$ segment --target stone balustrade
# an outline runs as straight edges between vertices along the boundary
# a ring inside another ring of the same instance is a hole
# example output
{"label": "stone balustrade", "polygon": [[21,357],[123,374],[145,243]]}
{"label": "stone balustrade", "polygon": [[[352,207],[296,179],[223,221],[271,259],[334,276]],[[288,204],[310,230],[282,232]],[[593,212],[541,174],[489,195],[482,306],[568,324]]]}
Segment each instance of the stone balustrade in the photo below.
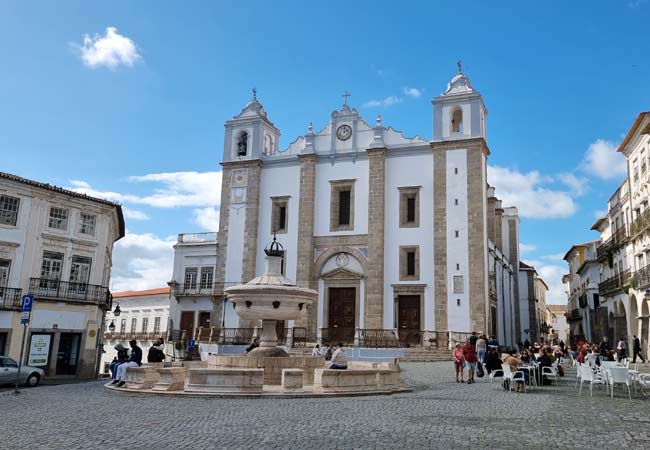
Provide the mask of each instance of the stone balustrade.
{"label": "stone balustrade", "polygon": [[282,380],[281,382],[282,392],[288,393],[295,392],[303,392],[303,370],[299,369],[282,369]]}
{"label": "stone balustrade", "polygon": [[168,368],[158,368],[159,380],[152,388],[155,391],[181,391],[184,389],[187,372],[187,368],[183,367],[172,367]]}
{"label": "stone balustrade", "polygon": [[264,373],[264,369],[236,368],[196,368],[188,370],[188,375],[185,387],[185,392],[220,393],[252,393],[261,394],[263,390]]}
{"label": "stone balustrade", "polygon": [[156,367],[146,366],[141,366],[139,367],[128,367],[126,373],[126,384],[129,389],[140,390],[150,389],[159,381],[159,374]]}

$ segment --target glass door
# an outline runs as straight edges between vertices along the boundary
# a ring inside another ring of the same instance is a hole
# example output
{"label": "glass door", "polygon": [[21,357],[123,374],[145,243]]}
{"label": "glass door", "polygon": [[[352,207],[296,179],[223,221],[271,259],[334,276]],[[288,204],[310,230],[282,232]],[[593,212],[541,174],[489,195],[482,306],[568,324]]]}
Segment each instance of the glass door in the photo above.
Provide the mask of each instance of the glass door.
{"label": "glass door", "polygon": [[81,338],[81,334],[75,333],[61,333],[60,336],[59,345],[57,354],[56,375],[75,375],[77,370]]}
{"label": "glass door", "polygon": [[76,294],[83,296],[86,294],[89,280],[91,264],[92,260],[89,257],[73,256],[69,280],[70,284],[70,292]]}
{"label": "glass door", "polygon": [[43,258],[41,270],[40,290],[50,296],[58,290],[59,281],[61,277],[61,273],[63,260],[63,254],[59,253],[45,251],[43,254]]}

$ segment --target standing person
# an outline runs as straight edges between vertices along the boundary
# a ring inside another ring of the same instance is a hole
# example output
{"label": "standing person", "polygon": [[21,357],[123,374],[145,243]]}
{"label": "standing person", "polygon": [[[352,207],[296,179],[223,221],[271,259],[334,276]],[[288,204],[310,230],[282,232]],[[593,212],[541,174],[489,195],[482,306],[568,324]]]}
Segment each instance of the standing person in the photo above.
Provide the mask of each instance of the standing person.
{"label": "standing person", "polygon": [[559,345],[560,348],[563,355],[565,355],[566,354],[565,349],[566,346],[563,340],[560,340]]}
{"label": "standing person", "polygon": [[645,363],[645,360],[641,354],[641,343],[639,338],[635,335],[633,337],[633,363],[637,363],[636,362],[637,355],[640,358],[643,363]]}
{"label": "standing person", "polygon": [[320,345],[318,344],[316,344],[313,349],[312,352],[312,357],[319,357],[323,356],[320,349]]}
{"label": "standing person", "polygon": [[[131,356],[128,362],[120,365],[117,370],[117,377],[119,381],[117,383],[117,387],[122,387],[126,382],[126,372],[129,367],[137,367],[141,366],[142,362],[142,350],[137,344],[136,340],[130,340],[129,344],[131,348]],[[111,383],[116,385],[116,382]]]}
{"label": "standing person", "polygon": [[474,374],[477,358],[475,347],[469,339],[463,349],[463,353],[465,361],[465,365],[468,370],[468,380],[467,384],[474,384]]}
{"label": "standing person", "polygon": [[530,342],[527,337],[526,340],[525,340],[523,345],[524,349],[528,350],[530,347]]}
{"label": "standing person", "polygon": [[623,337],[618,341],[617,348],[617,356],[618,362],[619,362],[623,361],[621,360],[627,357],[627,345],[625,337]]}
{"label": "standing person", "polygon": [[164,362],[165,357],[164,350],[164,342],[162,338],[159,338],[150,348],[148,352],[147,361],[151,363],[157,363]]}
{"label": "standing person", "polygon": [[481,364],[485,363],[484,362],[487,351],[487,339],[485,335],[481,335],[477,341],[476,344],[476,351],[478,355],[478,362]]}
{"label": "standing person", "polygon": [[601,354],[606,352],[606,350],[609,350],[608,338],[606,336],[604,337],[603,337],[599,345],[600,352]]}
{"label": "standing person", "polygon": [[344,349],[342,343],[338,343],[337,348],[334,352],[332,356],[332,364],[330,365],[330,369],[338,369],[342,370],[347,369],[348,365],[348,359]]}
{"label": "standing person", "polygon": [[488,342],[488,346],[491,348],[494,348],[498,350],[499,344],[497,338],[493,334]]}
{"label": "standing person", "polygon": [[474,346],[475,346],[478,339],[477,333],[476,332],[472,332],[470,337],[469,339],[473,347]]}
{"label": "standing person", "polygon": [[[464,378],[463,380],[464,372],[464,365],[465,361],[462,346],[460,343],[457,343],[454,350],[453,349],[452,354],[454,361],[456,375],[456,379],[457,383],[464,383]],[[460,380],[458,379],[460,374]]]}

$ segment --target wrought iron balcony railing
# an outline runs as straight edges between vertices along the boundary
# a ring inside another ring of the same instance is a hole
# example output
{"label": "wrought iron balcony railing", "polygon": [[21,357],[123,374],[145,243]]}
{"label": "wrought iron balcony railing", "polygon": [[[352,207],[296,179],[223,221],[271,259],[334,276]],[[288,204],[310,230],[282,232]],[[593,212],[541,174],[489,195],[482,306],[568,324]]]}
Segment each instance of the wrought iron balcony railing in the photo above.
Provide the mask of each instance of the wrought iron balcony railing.
{"label": "wrought iron balcony railing", "polygon": [[625,243],[628,237],[627,230],[625,226],[620,226],[609,239],[602,243],[597,246],[596,250],[598,259],[605,257],[608,253],[618,248]]}
{"label": "wrought iron balcony railing", "polygon": [[0,310],[21,310],[21,305],[22,289],[16,288],[0,287]]}
{"label": "wrought iron balcony railing", "polygon": [[631,225],[630,232],[630,237],[635,237],[640,234],[647,229],[650,225],[650,207],[641,214],[635,219]]}
{"label": "wrought iron balcony railing", "polygon": [[173,291],[174,296],[190,296],[209,295],[213,295],[214,291],[215,283],[198,283],[185,284],[172,285]]}
{"label": "wrought iron balcony railing", "polygon": [[599,294],[604,295],[611,294],[619,290],[621,290],[630,285],[631,278],[631,273],[629,269],[628,269],[600,283],[599,284]]}
{"label": "wrought iron balcony railing", "polygon": [[111,309],[112,299],[108,287],[83,283],[66,282],[52,279],[38,278],[30,278],[29,293],[33,295],[36,299],[53,300],[64,302],[88,304],[93,304],[105,309]]}
{"label": "wrought iron balcony railing", "polygon": [[635,272],[631,282],[631,286],[636,289],[645,289],[650,287],[650,265],[648,265],[639,270]]}

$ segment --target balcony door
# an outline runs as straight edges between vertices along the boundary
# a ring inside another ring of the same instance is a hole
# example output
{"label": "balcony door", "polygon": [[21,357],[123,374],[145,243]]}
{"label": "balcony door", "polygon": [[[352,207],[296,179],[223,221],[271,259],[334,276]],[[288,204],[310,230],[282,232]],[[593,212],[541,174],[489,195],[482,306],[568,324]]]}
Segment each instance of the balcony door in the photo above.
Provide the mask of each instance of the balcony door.
{"label": "balcony door", "polygon": [[5,300],[5,297],[7,297],[7,301],[9,301],[10,293],[6,293],[5,289],[8,285],[9,274],[10,266],[10,260],[0,259],[0,304],[3,304]]}
{"label": "balcony door", "polygon": [[63,262],[63,254],[54,252],[44,251],[43,256],[41,271],[40,289],[46,292],[49,291],[56,291],[58,288],[59,281],[61,277],[62,266]]}
{"label": "balcony door", "polygon": [[87,291],[87,286],[89,281],[92,259],[88,257],[73,256],[69,279],[70,285],[69,289],[71,293],[82,295],[85,295]]}

